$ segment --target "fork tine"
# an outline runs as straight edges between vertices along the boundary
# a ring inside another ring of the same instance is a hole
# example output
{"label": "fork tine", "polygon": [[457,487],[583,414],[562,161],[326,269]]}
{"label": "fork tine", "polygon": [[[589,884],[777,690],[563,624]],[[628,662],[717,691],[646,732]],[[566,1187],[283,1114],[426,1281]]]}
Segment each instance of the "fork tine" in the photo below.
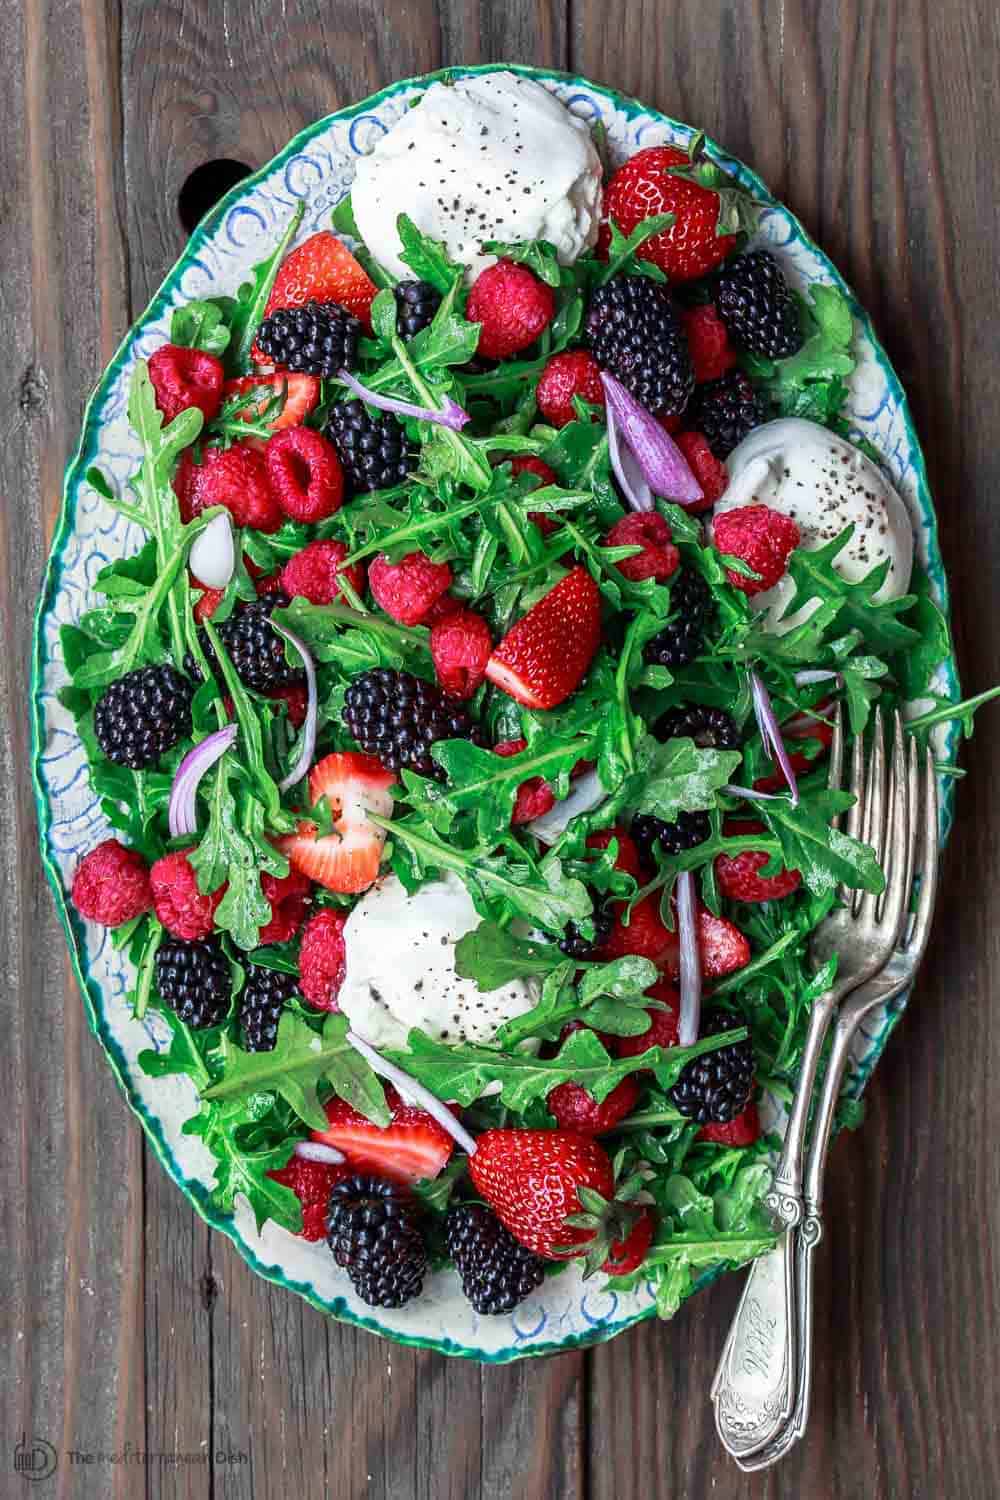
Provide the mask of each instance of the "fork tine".
{"label": "fork tine", "polygon": [[[887,774],[883,718],[881,711],[878,707],[874,714],[872,742],[867,769],[867,777],[861,831],[857,836],[873,848],[879,863],[883,863],[886,820],[886,786]],[[851,897],[853,913],[856,918],[862,910],[863,894],[855,891]]]}
{"label": "fork tine", "polygon": [[939,835],[938,824],[938,791],[933,752],[928,746],[925,758],[923,812],[921,827],[921,848],[920,889],[916,915],[907,956],[914,965],[920,963],[927,944],[935,898],[938,870]]}
{"label": "fork tine", "polygon": [[909,825],[906,855],[906,895],[898,942],[900,946],[904,946],[908,938],[909,918],[917,869],[916,864],[917,845],[920,834],[921,785],[917,741],[909,736],[907,763],[907,796],[909,815]]}
{"label": "fork tine", "polygon": [[891,933],[894,946],[907,909],[909,895],[908,856],[913,818],[909,802],[904,729],[899,711],[894,714],[894,724],[889,797],[886,812],[884,840],[879,854],[885,875],[886,887],[883,895],[870,899],[870,909],[883,930]]}
{"label": "fork tine", "polygon": [[[844,744],[842,705],[838,702],[833,710],[833,737],[831,742],[827,784],[829,790],[840,790],[843,772]],[[831,826],[836,829],[840,824],[842,815],[838,814],[831,819]]]}
{"label": "fork tine", "polygon": [[[847,814],[847,835],[853,838],[861,839],[866,797],[866,768],[864,756],[864,743],[861,735],[856,735],[852,746],[850,780],[849,790],[855,799]],[[842,884],[838,888],[838,901],[850,909],[854,901],[854,892]]]}

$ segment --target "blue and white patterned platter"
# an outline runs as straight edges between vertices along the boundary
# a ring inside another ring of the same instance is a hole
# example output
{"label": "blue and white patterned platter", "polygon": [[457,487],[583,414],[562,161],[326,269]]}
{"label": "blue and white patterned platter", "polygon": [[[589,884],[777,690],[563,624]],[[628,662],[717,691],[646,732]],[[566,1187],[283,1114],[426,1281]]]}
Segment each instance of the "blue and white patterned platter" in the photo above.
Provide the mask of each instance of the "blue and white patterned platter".
{"label": "blue and white patterned platter", "polygon": [[[623,1296],[585,1285],[574,1267],[553,1278],[509,1317],[479,1318],[465,1300],[452,1273],[433,1275],[424,1296],[400,1311],[374,1310],[359,1302],[323,1245],[310,1245],[270,1222],[259,1233],[244,1199],[234,1217],[221,1216],[208,1202],[214,1162],[201,1140],[181,1134],[181,1125],[197,1109],[194,1085],[185,1077],[148,1078],[136,1065],[140,1050],[166,1045],[166,1026],[154,1015],[134,1021],[123,1001],[132,981],[127,962],[100,928],[81,922],[66,900],[77,859],[107,834],[102,813],[91,786],[83,747],[56,694],[67,681],[58,630],[94,606],[93,581],[106,562],[139,549],[143,534],[108,506],[86,482],[86,470],[95,462],[122,487],[138,462],[138,448],[126,420],[126,395],[134,365],[166,340],[172,309],[191,299],[234,293],[253,265],[272,251],[298,203],[307,203],[299,238],[329,226],[331,211],[351,187],[356,162],[436,77],[454,77],[486,69],[455,69],[399,83],[306,129],[266,167],[231,191],[194,232],[182,257],[118,350],[88,406],[79,447],[67,471],[64,498],[38,610],[33,661],[34,774],[43,856],[91,1024],[157,1158],[198,1211],[231,1239],[252,1268],[334,1316],[408,1344],[496,1363],[606,1340],[655,1311],[647,1288]],[[852,427],[874,445],[913,515],[918,556],[929,573],[934,598],[947,613],[947,591],[923,460],[901,385],[854,297],[858,362],[847,403]],[[604,122],[612,157],[618,162],[645,145],[690,141],[691,128],[585,80],[538,69],[513,69],[540,81],[583,119]],[[708,141],[710,155],[761,202],[760,239],[776,249],[793,283],[830,282],[848,292],[837,272],[790,212],[773,198],[752,171]],[[859,1038],[851,1087],[860,1092],[902,1007],[899,1003]],[[939,672],[938,690],[957,697],[955,663],[947,662]],[[942,786],[945,828],[951,823],[951,781]],[[948,733],[941,731],[941,758],[953,759]]]}

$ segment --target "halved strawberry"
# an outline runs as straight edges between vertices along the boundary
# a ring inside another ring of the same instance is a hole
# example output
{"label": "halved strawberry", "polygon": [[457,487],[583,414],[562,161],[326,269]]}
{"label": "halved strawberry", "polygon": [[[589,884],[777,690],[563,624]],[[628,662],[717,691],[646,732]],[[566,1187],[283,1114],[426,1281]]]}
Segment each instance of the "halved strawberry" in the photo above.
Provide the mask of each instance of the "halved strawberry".
{"label": "halved strawberry", "polygon": [[[321,231],[311,236],[289,254],[281,264],[265,309],[265,318],[276,309],[301,307],[310,301],[339,303],[358,316],[370,330],[370,308],[377,289],[360,264],[343,243],[331,231]],[[261,364],[267,361],[255,351],[254,356]]]}
{"label": "halved strawberry", "polygon": [[487,678],[521,704],[538,709],[549,709],[564,701],[577,687],[590,666],[600,641],[600,594],[586,567],[576,566],[520,619],[496,647],[486,667]]}
{"label": "halved strawberry", "polygon": [[394,1182],[406,1184],[436,1177],[450,1159],[453,1144],[452,1137],[426,1111],[400,1104],[393,1109],[391,1124],[384,1128],[374,1125],[344,1101],[334,1098],[326,1104],[328,1125],[325,1131],[311,1131],[312,1140],[330,1145],[343,1152],[350,1166],[359,1172],[367,1172]]}
{"label": "halved strawberry", "polygon": [[358,893],[368,888],[377,877],[386,833],[367,819],[369,811],[388,818],[394,803],[389,791],[396,778],[374,756],[352,752],[332,753],[314,765],[309,775],[309,793],[312,804],[325,796],[333,822],[333,833],[317,836],[316,823],[301,821],[297,832],[277,840],[278,846],[287,856],[292,867],[328,889],[340,893]]}
{"label": "halved strawberry", "polygon": [[237,378],[227,381],[222,388],[223,399],[227,400],[234,396],[243,396],[260,391],[260,399],[254,404],[241,409],[237,414],[237,420],[249,421],[255,419],[271,399],[286,385],[286,399],[280,414],[267,424],[271,433],[301,424],[320,398],[320,380],[317,376],[288,372]]}

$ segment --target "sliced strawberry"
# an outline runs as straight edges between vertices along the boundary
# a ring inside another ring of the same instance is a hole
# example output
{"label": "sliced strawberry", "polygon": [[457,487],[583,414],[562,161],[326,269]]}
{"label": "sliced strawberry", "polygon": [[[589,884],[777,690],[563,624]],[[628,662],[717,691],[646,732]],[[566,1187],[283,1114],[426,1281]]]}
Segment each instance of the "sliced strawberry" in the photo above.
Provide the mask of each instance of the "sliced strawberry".
{"label": "sliced strawberry", "polygon": [[349,1164],[358,1172],[366,1172],[397,1183],[409,1184],[421,1179],[432,1179],[438,1175],[451,1157],[453,1139],[427,1112],[411,1106],[399,1105],[393,1109],[391,1124],[384,1128],[374,1125],[344,1101],[334,1098],[326,1104],[328,1125],[325,1131],[311,1131],[312,1140],[330,1145],[343,1152]]}
{"label": "sliced strawberry", "polygon": [[266,405],[283,386],[287,386],[285,403],[279,415],[268,423],[269,430],[273,432],[301,424],[320,398],[320,378],[314,375],[290,373],[278,373],[270,375],[259,375],[228,380],[222,388],[223,399],[227,400],[236,395],[242,396],[259,391],[261,399],[237,412],[237,419],[247,421],[256,419]]}
{"label": "sliced strawberry", "polygon": [[[322,231],[311,236],[289,254],[281,264],[265,309],[265,318],[277,309],[301,307],[310,301],[339,303],[357,316],[370,328],[370,308],[377,289],[360,264],[343,243],[331,231]],[[263,364],[266,359],[255,351],[254,357]]]}
{"label": "sliced strawberry", "polygon": [[626,1275],[638,1269],[647,1255],[652,1239],[655,1226],[655,1221],[651,1210],[646,1209],[641,1214],[624,1240],[614,1241],[611,1246],[610,1254],[600,1267],[601,1271],[608,1275]]}
{"label": "sliced strawberry", "polygon": [[[718,854],[715,861],[715,873],[720,893],[731,900],[753,903],[785,898],[801,886],[801,875],[798,870],[785,868],[772,876],[765,876],[760,873],[770,860],[766,852],[758,850],[747,850],[733,855]],[[765,832],[763,823],[752,820],[726,819],[723,826],[724,834],[734,837],[752,835]]]}
{"label": "sliced strawberry", "polygon": [[759,1138],[761,1131],[758,1108],[756,1102],[752,1100],[741,1113],[728,1123],[712,1123],[705,1125],[698,1133],[695,1139],[730,1147],[743,1147],[751,1145]]}
{"label": "sliced strawberry", "polygon": [[521,704],[541,710],[557,706],[575,690],[589,668],[601,640],[600,594],[586,567],[576,566],[515,624],[494,651],[486,667],[487,678]]}
{"label": "sliced strawberry", "polygon": [[333,833],[318,836],[315,823],[301,821],[297,832],[276,841],[294,868],[331,891],[356,894],[368,888],[377,877],[386,833],[367,819],[369,811],[388,818],[394,803],[389,791],[395,780],[393,773],[386,771],[376,757],[356,752],[332,753],[314,765],[309,775],[309,793],[312,804],[325,796],[333,822]]}

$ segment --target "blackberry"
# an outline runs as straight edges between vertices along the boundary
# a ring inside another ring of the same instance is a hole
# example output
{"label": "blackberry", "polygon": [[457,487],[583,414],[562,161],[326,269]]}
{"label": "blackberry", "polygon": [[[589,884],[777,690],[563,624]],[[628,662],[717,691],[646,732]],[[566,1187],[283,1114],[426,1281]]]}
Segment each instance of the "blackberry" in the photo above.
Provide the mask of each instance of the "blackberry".
{"label": "blackberry", "polygon": [[135,669],[108,686],[96,704],[94,712],[94,731],[101,749],[112,762],[137,770],[155,766],[164,752],[192,733],[191,702],[194,688],[190,680],[170,664]]}
{"label": "blackberry", "polygon": [[441,295],[430,283],[420,280],[406,280],[398,283],[394,289],[397,308],[397,331],[401,337],[408,340],[428,326],[433,319],[441,303]]}
{"label": "blackberry", "polygon": [[647,662],[677,669],[688,664],[698,655],[702,645],[705,628],[712,610],[711,594],[708,586],[699,573],[683,567],[673,578],[670,596],[671,616],[666,626],[646,643],[643,656]]}
{"label": "blackberry", "polygon": [[688,426],[704,435],[714,456],[721,461],[757,426],[764,422],[766,414],[758,397],[746,375],[735,369],[717,380],[704,383],[697,388],[687,416]]}
{"label": "blackberry", "polygon": [[702,843],[709,837],[711,830],[708,812],[699,811],[681,811],[675,821],[669,822],[650,814],[638,814],[633,819],[630,831],[643,863],[650,868],[655,868],[654,847],[657,843],[667,855],[677,855]]}
{"label": "blackberry", "polygon": [[245,983],[239,997],[239,1019],[242,1036],[241,1044],[246,1051],[257,1052],[274,1050],[279,1022],[285,1004],[298,989],[294,975],[247,962]]}
{"label": "blackberry", "polygon": [[371,1176],[356,1175],[334,1185],[331,1191],[327,1219],[327,1239],[336,1263],[346,1270],[358,1295],[370,1306],[399,1307],[421,1293],[427,1257],[418,1208],[413,1198],[400,1186]]}
{"label": "blackberry", "polygon": [[559,950],[568,957],[583,961],[591,959],[596,951],[606,944],[611,934],[614,920],[613,910],[609,901],[595,894],[592,917],[594,932],[594,939],[587,939],[576,922],[570,920],[566,925],[563,936],[558,943]]}
{"label": "blackberry", "polygon": [[158,994],[176,1013],[181,1021],[195,1030],[217,1025],[227,1015],[231,994],[231,974],[229,964],[216,937],[210,937],[192,942],[166,937],[161,942],[155,957],[155,981]]}
{"label": "blackberry", "polygon": [[[673,1104],[684,1115],[701,1123],[728,1123],[743,1111],[751,1097],[754,1081],[754,1059],[751,1039],[743,1041],[698,1057],[684,1067],[670,1093]],[[746,1024],[743,1016],[713,1011],[702,1022],[699,1036],[704,1037],[739,1028]]]}
{"label": "blackberry", "polygon": [[359,319],[338,303],[310,301],[301,307],[279,309],[263,320],[256,336],[257,345],[275,364],[293,372],[332,377],[342,368],[353,369],[357,361],[358,341],[363,331]]}
{"label": "blackberry", "polygon": [[350,495],[385,488],[405,481],[419,464],[418,446],[408,439],[401,423],[390,412],[371,417],[359,399],[333,404],[324,432],[336,449]]}
{"label": "blackberry", "polygon": [[484,1204],[464,1204],[450,1207],[446,1216],[445,1233],[447,1250],[461,1278],[463,1291],[477,1313],[487,1315],[509,1313],[543,1281],[545,1263],[543,1259],[521,1245]]}
{"label": "blackberry", "polygon": [[749,351],[776,360],[790,356],[802,348],[803,336],[796,305],[777,260],[764,249],[741,254],[723,267],[716,278],[716,305],[720,316],[734,342]]}
{"label": "blackberry", "polygon": [[689,705],[670,709],[654,724],[654,735],[661,743],[676,737],[690,737],[699,748],[711,748],[723,750],[733,750],[739,747],[740,739],[739,732],[732,717],[723,710],[697,705]]}
{"label": "blackberry", "polygon": [[438,740],[463,738],[477,745],[485,744],[482,731],[459,701],[448,697],[438,687],[407,672],[389,668],[374,668],[352,680],[345,694],[343,718],[347,728],[364,751],[377,757],[387,769],[397,771],[405,767],[436,779],[444,779],[445,773],[430,754],[431,746]]}
{"label": "blackberry", "polygon": [[[284,639],[271,627],[270,616],[275,609],[286,607],[290,601],[288,596],[279,590],[261,596],[254,601],[238,605],[229,619],[217,627],[218,634],[237,674],[245,685],[255,691],[262,693],[304,681],[304,673],[287,662]],[[203,631],[199,637],[208,662],[221,687],[224,687],[221,670]],[[192,674],[198,674],[193,659],[189,656],[184,664]]]}
{"label": "blackberry", "polygon": [[653,415],[677,415],[685,410],[694,387],[693,369],[685,335],[667,293],[648,277],[640,275],[618,275],[594,292],[589,304],[584,327],[585,336],[600,366],[612,373]]}

